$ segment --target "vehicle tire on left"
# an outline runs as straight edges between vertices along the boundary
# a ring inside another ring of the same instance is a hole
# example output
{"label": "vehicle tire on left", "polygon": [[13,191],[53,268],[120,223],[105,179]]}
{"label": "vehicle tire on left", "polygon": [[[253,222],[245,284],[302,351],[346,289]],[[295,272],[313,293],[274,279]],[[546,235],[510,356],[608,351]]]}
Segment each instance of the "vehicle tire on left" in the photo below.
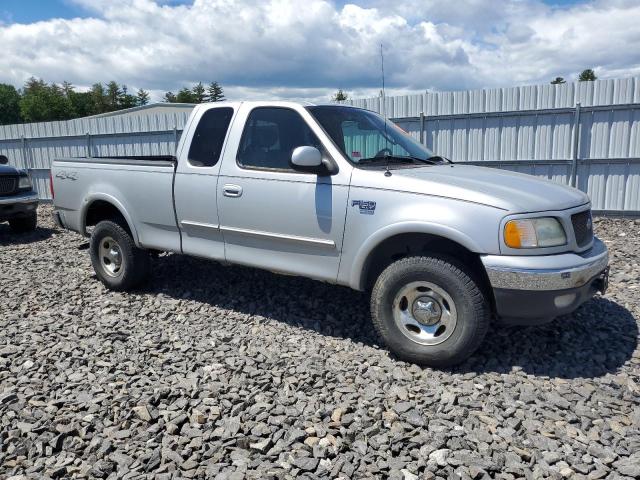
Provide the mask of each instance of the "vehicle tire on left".
{"label": "vehicle tire on left", "polygon": [[150,268],[150,256],[148,251],[137,247],[130,233],[117,222],[110,220],[99,221],[92,232],[90,244],[90,254],[93,267],[96,274],[100,281],[111,290],[122,291],[129,290],[139,285],[148,275]]}

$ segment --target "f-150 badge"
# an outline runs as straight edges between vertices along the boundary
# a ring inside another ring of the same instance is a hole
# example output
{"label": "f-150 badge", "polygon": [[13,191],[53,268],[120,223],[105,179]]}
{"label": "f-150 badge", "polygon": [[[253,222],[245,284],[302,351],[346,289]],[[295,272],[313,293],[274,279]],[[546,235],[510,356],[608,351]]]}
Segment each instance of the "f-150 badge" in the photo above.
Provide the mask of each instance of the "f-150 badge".
{"label": "f-150 badge", "polygon": [[351,201],[352,206],[358,206],[361,214],[373,215],[375,211],[376,207],[376,201],[354,200]]}

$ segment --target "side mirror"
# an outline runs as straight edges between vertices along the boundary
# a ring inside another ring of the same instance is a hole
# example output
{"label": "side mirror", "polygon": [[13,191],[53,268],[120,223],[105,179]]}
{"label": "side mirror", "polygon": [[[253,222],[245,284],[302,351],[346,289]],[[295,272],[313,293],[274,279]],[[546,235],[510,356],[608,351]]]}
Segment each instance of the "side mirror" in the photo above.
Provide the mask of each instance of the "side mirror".
{"label": "side mirror", "polygon": [[4,165],[8,164],[8,158],[5,156],[4,155],[0,155],[0,165]]}
{"label": "side mirror", "polygon": [[291,164],[295,167],[299,167],[303,170],[309,169],[312,170],[322,166],[322,154],[317,148],[310,146],[299,146],[292,151]]}

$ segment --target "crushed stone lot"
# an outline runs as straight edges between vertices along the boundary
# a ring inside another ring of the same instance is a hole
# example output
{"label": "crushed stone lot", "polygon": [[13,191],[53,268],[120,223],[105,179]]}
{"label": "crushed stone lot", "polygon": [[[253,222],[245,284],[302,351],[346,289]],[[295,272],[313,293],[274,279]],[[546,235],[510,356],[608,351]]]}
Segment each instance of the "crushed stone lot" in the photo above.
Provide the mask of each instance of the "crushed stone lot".
{"label": "crushed stone lot", "polygon": [[640,220],[597,219],[595,229],[612,251],[610,292],[583,305],[575,314],[538,328],[492,326],[481,349],[461,366],[445,371],[423,368],[395,360],[380,343],[370,323],[367,295],[339,287],[176,255],[163,255],[154,262],[151,280],[136,293],[110,293],[93,275],[85,238],[53,227],[48,206],[41,206],[38,231],[24,235],[12,234],[7,224],[0,224],[0,478],[338,478],[610,478],[640,478],[640,351],[637,344],[640,315]]}

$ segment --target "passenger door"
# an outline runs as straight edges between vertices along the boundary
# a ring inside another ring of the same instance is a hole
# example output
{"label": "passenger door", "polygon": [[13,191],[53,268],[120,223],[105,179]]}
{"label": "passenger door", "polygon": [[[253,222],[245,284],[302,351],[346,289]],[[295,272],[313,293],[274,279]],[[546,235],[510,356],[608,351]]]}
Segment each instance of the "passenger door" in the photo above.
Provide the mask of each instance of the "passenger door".
{"label": "passenger door", "polygon": [[202,111],[195,113],[192,123],[185,132],[187,136],[183,144],[184,151],[180,152],[174,187],[175,204],[177,220],[182,236],[182,253],[220,260],[224,260],[224,242],[219,227],[217,196],[217,187],[219,170],[226,139],[235,110],[233,105],[209,108],[200,107]]}
{"label": "passenger door", "polygon": [[318,136],[326,136],[302,107],[298,108],[242,105],[236,123],[244,126],[242,134],[235,128],[221,170],[218,191],[218,201],[220,216],[220,227],[224,236],[227,261],[251,265],[275,271],[303,275],[331,282],[336,280],[342,243],[350,173],[350,168],[343,168],[334,176],[295,171],[290,165],[291,153],[295,147],[309,145],[318,147],[325,157],[330,153]]}

